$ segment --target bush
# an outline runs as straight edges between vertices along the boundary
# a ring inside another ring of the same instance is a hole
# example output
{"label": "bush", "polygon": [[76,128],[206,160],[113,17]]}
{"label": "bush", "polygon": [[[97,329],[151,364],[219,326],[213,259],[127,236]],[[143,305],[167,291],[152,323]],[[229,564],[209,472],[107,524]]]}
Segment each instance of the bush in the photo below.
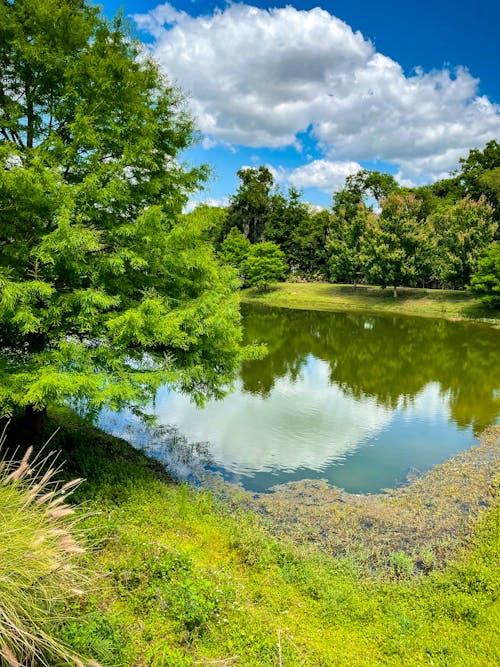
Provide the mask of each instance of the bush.
{"label": "bush", "polygon": [[[75,537],[74,509],[67,504],[66,499],[82,480],[76,479],[65,484],[55,481],[60,468],[53,453],[45,458],[36,456],[32,464],[28,461],[33,450],[30,446],[20,462],[0,460],[0,665],[14,667],[46,664],[49,657],[71,664],[82,665],[81,660],[72,654],[56,636],[55,629],[68,601],[81,593],[87,579],[80,561],[84,550]],[[0,437],[0,447],[4,444],[5,434]]]}
{"label": "bush", "polygon": [[276,282],[283,279],[287,268],[285,263],[284,254],[276,244],[271,242],[262,242],[256,244],[251,247],[251,251],[242,265],[245,280],[245,284],[251,287],[256,287],[258,291],[265,292],[271,283]]}

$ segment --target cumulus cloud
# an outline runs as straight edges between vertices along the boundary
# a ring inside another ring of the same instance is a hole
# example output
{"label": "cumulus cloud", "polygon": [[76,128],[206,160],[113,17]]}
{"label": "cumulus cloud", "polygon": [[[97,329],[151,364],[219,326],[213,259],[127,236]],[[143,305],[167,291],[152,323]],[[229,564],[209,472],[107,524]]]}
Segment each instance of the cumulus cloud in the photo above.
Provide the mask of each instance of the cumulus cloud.
{"label": "cumulus cloud", "polygon": [[351,161],[341,162],[337,162],[324,159],[319,159],[290,171],[286,176],[286,180],[298,188],[307,187],[315,187],[329,194],[339,190],[344,184],[345,180],[348,176],[356,173],[362,168],[359,163]]}
{"label": "cumulus cloud", "polygon": [[458,157],[466,155],[471,147],[482,147],[490,138],[500,135],[500,107],[478,93],[478,81],[463,67],[425,72],[419,69],[408,77],[397,62],[377,52],[371,42],[336,17],[319,8],[303,11],[290,7],[266,10],[242,4],[233,4],[208,16],[193,17],[165,3],[148,13],[134,16],[140,28],[149,31],[154,38],[153,53],[168,73],[191,97],[191,106],[201,131],[212,141],[255,147],[300,147],[299,133],[309,133],[331,163],[355,161],[381,160],[399,165],[401,179],[424,180],[448,171],[456,166]]}

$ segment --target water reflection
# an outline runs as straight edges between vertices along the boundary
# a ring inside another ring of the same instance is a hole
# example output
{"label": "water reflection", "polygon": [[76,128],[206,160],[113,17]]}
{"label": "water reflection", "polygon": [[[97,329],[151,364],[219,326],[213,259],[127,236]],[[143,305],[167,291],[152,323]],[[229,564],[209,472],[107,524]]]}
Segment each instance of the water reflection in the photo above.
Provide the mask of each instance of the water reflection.
{"label": "water reflection", "polygon": [[246,340],[266,343],[269,353],[264,359],[243,364],[235,391],[223,400],[209,403],[203,410],[195,407],[187,397],[165,389],[158,394],[154,409],[161,423],[173,425],[191,441],[210,441],[215,468],[232,481],[240,481],[246,488],[262,491],[275,484],[306,478],[323,478],[352,492],[371,492],[403,483],[409,471],[422,471],[474,443],[474,433],[497,421],[500,411],[500,380],[499,331],[477,325],[416,318],[271,309],[253,306],[243,308]]}
{"label": "water reflection", "polygon": [[210,403],[202,410],[197,410],[185,396],[168,391],[160,392],[155,411],[162,421],[172,423],[191,440],[205,439],[212,443],[211,452],[212,458],[227,470],[238,475],[245,475],[280,470],[286,473],[301,468],[319,472],[334,461],[338,461],[357,448],[368,438],[381,431],[390,421],[392,412],[381,406],[371,397],[355,399],[330,382],[328,365],[310,355],[304,363],[300,373],[293,379],[284,376],[275,381],[272,391],[263,395],[246,393],[240,383],[232,394],[223,401]]}
{"label": "water reflection", "polygon": [[309,355],[329,363],[330,382],[338,385],[346,394],[358,399],[374,397],[378,405],[394,409],[404,401],[408,403],[431,382],[439,383],[443,397],[449,405],[452,418],[461,429],[471,425],[476,433],[496,421],[500,412],[500,331],[475,324],[396,316],[374,317],[359,314],[329,313],[245,307],[247,340],[261,340],[267,344],[270,354],[264,360],[244,364],[241,373],[244,390],[264,396],[269,395],[278,377],[297,379]]}

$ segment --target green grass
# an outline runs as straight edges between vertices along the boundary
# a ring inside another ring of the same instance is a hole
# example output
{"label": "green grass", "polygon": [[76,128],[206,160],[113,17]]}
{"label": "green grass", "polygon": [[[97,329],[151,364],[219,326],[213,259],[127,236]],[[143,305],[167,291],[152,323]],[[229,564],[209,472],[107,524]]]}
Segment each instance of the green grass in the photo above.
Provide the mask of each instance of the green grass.
{"label": "green grass", "polygon": [[500,510],[497,498],[492,499],[490,508],[481,514],[466,552],[460,552],[446,570],[425,576],[416,573],[403,553],[393,553],[386,574],[374,576],[354,553],[333,559],[312,545],[298,546],[271,536],[261,518],[236,506],[216,500],[211,492],[172,483],[159,467],[121,441],[103,434],[66,413],[58,413],[55,420],[66,424],[56,438],[65,451],[67,473],[88,478],[76,493],[86,510],[97,513],[85,521],[96,545],[88,563],[101,574],[101,585],[67,611],[75,617],[60,626],[60,636],[82,654],[91,655],[103,665],[158,667],[194,665],[373,667],[384,665],[470,667],[494,667],[500,663],[500,567]]}
{"label": "green grass", "polygon": [[242,301],[260,302],[266,305],[301,309],[334,311],[357,310],[394,313],[430,317],[440,317],[452,320],[469,319],[500,326],[500,311],[487,309],[467,292],[462,291],[407,288],[398,288],[398,297],[394,299],[392,289],[368,286],[336,285],[329,283],[278,283],[271,290],[262,294],[253,289],[243,290],[241,294]]}

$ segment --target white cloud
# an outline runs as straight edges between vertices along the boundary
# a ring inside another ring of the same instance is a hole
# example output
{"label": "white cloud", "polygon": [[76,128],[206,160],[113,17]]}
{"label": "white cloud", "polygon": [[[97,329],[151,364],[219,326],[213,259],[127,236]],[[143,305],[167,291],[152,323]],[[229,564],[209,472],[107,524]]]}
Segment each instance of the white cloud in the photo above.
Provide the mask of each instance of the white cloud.
{"label": "white cloud", "polygon": [[201,130],[212,141],[256,147],[301,147],[297,134],[307,132],[317,141],[330,162],[381,160],[400,165],[400,179],[416,181],[428,180],[455,167],[459,156],[466,155],[471,147],[481,147],[490,139],[500,134],[500,106],[477,94],[479,82],[464,68],[426,72],[418,69],[408,77],[397,62],[377,52],[371,42],[337,18],[319,8],[303,12],[291,7],[267,10],[236,3],[209,16],[192,17],[164,3],[147,14],[134,17],[139,26],[154,35],[153,53],[168,73],[191,97],[191,106]]}
{"label": "white cloud", "polygon": [[291,171],[287,174],[287,180],[293,185],[299,188],[304,187],[315,187],[329,194],[338,190],[343,187],[346,177],[357,172],[362,168],[359,163],[350,161],[342,162],[337,162],[324,159],[319,159]]}
{"label": "white cloud", "polygon": [[211,207],[226,208],[229,204],[229,199],[226,197],[219,199],[211,198],[201,199],[203,198],[193,199],[189,199],[183,209],[183,213],[189,213],[191,212],[200,205],[205,205]]}

